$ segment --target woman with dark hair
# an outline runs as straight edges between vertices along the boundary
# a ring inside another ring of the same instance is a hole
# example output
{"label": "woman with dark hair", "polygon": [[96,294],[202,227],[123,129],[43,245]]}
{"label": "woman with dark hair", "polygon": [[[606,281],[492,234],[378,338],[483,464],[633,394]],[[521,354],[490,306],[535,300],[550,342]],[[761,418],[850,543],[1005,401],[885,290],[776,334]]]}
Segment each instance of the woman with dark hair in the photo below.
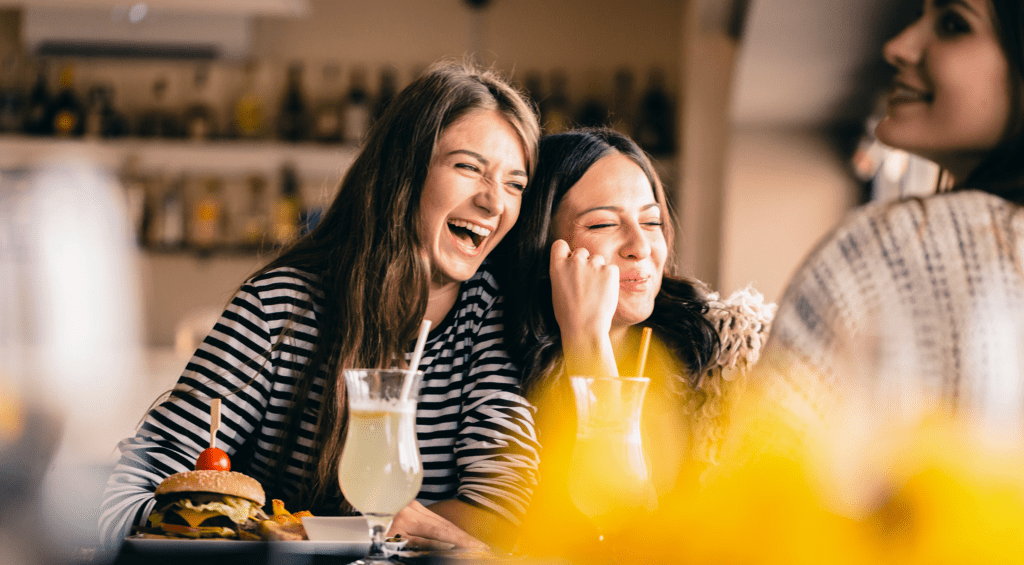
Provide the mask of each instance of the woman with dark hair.
{"label": "woman with dark hair", "polygon": [[244,283],[189,363],[168,399],[150,410],[136,435],[120,443],[122,456],[108,484],[101,523],[108,542],[118,543],[134,524],[143,525],[154,503],[152,492],[165,476],[190,469],[208,442],[210,398],[222,398],[224,421],[217,438],[233,460],[232,468],[257,478],[271,498],[282,498],[289,507],[326,515],[344,513],[348,507],[338,485],[338,468],[347,422],[343,368],[406,368],[422,320],[432,323],[419,368],[425,372],[419,395],[417,429],[425,474],[419,497],[396,516],[389,534],[466,545],[504,542],[524,514],[536,479],[538,451],[530,405],[520,395],[520,371],[506,352],[496,269],[486,258],[519,218],[521,199],[536,158],[539,130],[532,105],[495,72],[444,62],[429,69],[395,97],[373,127],[321,222]]}
{"label": "woman with dark hair", "polygon": [[656,494],[671,492],[694,443],[698,419],[711,413],[698,411],[710,404],[720,405],[719,345],[724,341],[760,342],[768,326],[760,322],[747,339],[731,340],[736,327],[750,328],[752,320],[725,320],[700,283],[673,275],[673,226],[664,189],[646,154],[631,139],[610,129],[583,129],[543,137],[540,146],[539,166],[523,205],[523,220],[508,241],[517,271],[510,297],[518,306],[510,315],[510,339],[530,367],[524,379],[528,397],[538,405],[537,425],[544,448],[540,486],[524,528],[522,544],[528,551],[587,559],[574,544],[596,538],[589,522],[575,510],[568,494],[567,469],[575,435],[575,411],[567,376],[637,376],[642,327],[652,327],[653,337],[643,376],[652,379],[643,408],[642,428],[646,450],[651,459]]}
{"label": "woman with dark hair", "polygon": [[[876,138],[888,145],[935,161],[951,181],[951,191],[889,203],[873,203],[856,210],[817,245],[790,282],[779,309],[756,379],[776,413],[792,414],[801,426],[820,427],[853,387],[868,387],[891,403],[905,401],[971,415],[1011,409],[1019,417],[1024,403],[1020,352],[1024,337],[1024,38],[1024,5],[1018,0],[925,0],[919,17],[884,46],[884,57],[897,70],[887,99],[887,112],[876,128]],[[900,398],[892,398],[881,391],[896,391]]]}

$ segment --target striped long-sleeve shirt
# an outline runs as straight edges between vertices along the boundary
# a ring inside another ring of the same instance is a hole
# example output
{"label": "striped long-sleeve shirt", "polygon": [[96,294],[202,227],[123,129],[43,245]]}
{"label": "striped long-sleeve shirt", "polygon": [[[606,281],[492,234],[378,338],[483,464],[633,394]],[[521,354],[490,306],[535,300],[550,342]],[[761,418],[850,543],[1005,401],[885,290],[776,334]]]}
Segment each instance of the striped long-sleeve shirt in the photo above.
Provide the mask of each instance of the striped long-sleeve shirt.
{"label": "striped long-sleeve shirt", "polygon": [[816,426],[851,386],[891,402],[922,400],[964,413],[991,413],[1024,408],[1024,286],[1024,209],[996,196],[976,191],[960,191],[890,204],[871,204],[855,211],[819,244],[794,276],[780,304],[758,372],[768,399],[793,417],[794,424]]}
{"label": "striped long-sleeve shirt", "polygon": [[[167,475],[192,469],[197,456],[209,443],[210,397],[222,397],[222,423],[217,437],[219,446],[231,456],[243,450],[251,455],[245,468],[235,468],[269,485],[271,461],[280,448],[279,437],[297,379],[315,340],[321,290],[314,275],[290,269],[278,269],[250,279],[241,287],[183,371],[169,398],[149,411],[136,435],[120,442],[121,457],[106,487],[100,525],[106,543],[118,544],[135,524],[144,524],[154,504],[154,489]],[[518,523],[529,502],[536,481],[539,452],[531,405],[520,395],[520,370],[508,357],[503,343],[502,301],[486,265],[461,287],[459,298],[444,320],[430,331],[420,366],[425,373],[419,394],[416,426],[425,475],[417,500],[425,504],[455,497]],[[313,443],[317,414],[325,384],[321,374],[312,386],[296,450],[287,463],[285,492],[268,492],[268,498],[289,499],[309,477],[302,469],[305,461],[311,475],[319,452]]]}

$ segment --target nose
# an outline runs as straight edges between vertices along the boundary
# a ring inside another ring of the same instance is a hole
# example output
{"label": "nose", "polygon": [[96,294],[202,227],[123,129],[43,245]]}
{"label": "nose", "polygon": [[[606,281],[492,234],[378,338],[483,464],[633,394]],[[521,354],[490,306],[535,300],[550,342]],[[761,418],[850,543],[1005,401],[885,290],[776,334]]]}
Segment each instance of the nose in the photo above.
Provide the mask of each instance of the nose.
{"label": "nose", "polygon": [[923,49],[923,34],[920,27],[923,23],[923,17],[907,26],[898,34],[885,43],[883,50],[883,56],[889,64],[897,68],[916,65],[920,60]]}
{"label": "nose", "polygon": [[503,211],[504,207],[504,202],[501,196],[499,183],[489,176],[480,178],[477,191],[473,198],[474,205],[486,211],[492,216],[500,215]]}
{"label": "nose", "polygon": [[636,260],[641,260],[647,258],[651,253],[651,246],[646,234],[639,224],[634,224],[629,226],[627,231],[625,240],[620,248],[619,253],[622,258]]}

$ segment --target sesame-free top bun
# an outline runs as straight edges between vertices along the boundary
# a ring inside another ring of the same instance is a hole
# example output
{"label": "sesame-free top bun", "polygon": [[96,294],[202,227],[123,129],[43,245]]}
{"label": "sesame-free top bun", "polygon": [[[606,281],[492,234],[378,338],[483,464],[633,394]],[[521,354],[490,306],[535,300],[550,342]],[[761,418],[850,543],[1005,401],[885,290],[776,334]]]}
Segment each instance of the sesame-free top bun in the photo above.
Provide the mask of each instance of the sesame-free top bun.
{"label": "sesame-free top bun", "polygon": [[178,493],[197,492],[207,492],[234,496],[247,499],[255,502],[260,506],[265,505],[265,493],[258,481],[242,473],[226,471],[206,470],[198,470],[178,473],[167,477],[157,488],[155,492],[156,496]]}

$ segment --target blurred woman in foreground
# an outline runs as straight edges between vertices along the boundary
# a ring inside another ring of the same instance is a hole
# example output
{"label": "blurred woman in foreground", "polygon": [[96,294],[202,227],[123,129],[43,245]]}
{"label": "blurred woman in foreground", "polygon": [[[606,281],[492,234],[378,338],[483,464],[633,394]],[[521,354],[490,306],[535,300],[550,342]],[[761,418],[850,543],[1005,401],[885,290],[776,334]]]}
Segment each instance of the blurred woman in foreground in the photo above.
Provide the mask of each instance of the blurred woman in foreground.
{"label": "blurred woman in foreground", "polygon": [[890,203],[870,204],[855,211],[816,247],[790,282],[779,309],[757,378],[773,407],[796,426],[814,429],[826,421],[840,400],[857,391],[875,399],[877,407],[898,412],[938,406],[943,410],[1003,420],[1003,431],[1019,435],[1024,398],[1024,213],[1024,5],[1017,0],[925,0],[920,17],[885,45],[884,57],[896,69],[885,116],[874,133],[882,143],[934,160],[951,180],[952,191]]}

